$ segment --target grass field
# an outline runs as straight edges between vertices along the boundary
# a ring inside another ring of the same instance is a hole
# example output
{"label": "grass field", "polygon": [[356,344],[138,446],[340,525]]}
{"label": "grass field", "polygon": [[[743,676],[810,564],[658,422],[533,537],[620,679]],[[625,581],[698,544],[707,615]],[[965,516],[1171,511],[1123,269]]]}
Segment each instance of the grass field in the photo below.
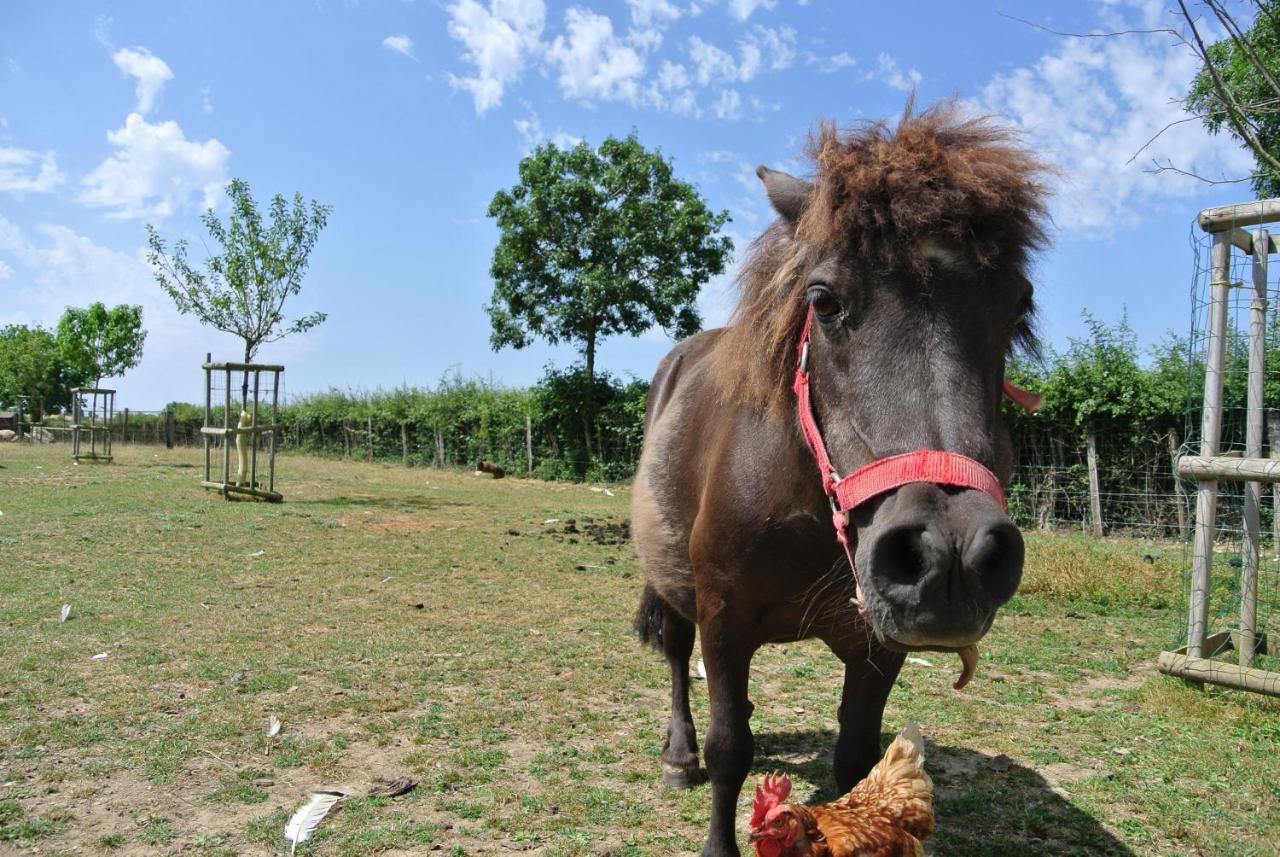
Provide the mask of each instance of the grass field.
{"label": "grass field", "polygon": [[[287,816],[316,788],[360,792],[377,777],[413,776],[421,784],[406,796],[346,800],[298,853],[324,855],[414,854],[667,855],[697,850],[706,822],[707,788],[672,793],[659,784],[667,692],[665,664],[633,642],[629,628],[641,583],[630,545],[591,527],[626,520],[629,492],[439,472],[285,456],[279,465],[283,505],[226,502],[197,488],[196,453],[123,446],[114,465],[72,467],[66,447],[3,446],[0,457],[0,853],[249,855],[281,853]],[[1006,608],[984,648],[978,676],[962,694],[949,689],[959,664],[929,654],[933,666],[907,665],[888,706],[886,730],[914,718],[925,726],[939,818],[931,854],[1275,855],[1280,828],[1280,704],[1250,694],[1192,688],[1154,673],[1153,660],[1181,627],[1182,548],[1032,535],[1024,591]],[[801,798],[834,796],[828,761],[840,684],[838,662],[815,643],[762,650],[752,674],[757,771],[788,770]],[[706,728],[705,688],[695,685],[695,720]],[[269,743],[265,728],[274,714],[284,727]]]}

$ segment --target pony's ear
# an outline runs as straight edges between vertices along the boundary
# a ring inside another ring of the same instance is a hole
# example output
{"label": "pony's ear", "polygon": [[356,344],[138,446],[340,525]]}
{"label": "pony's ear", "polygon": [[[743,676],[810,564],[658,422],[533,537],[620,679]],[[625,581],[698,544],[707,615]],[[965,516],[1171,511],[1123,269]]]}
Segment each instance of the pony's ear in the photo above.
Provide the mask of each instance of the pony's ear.
{"label": "pony's ear", "polygon": [[774,170],[761,165],[756,170],[758,176],[764,184],[768,198],[779,215],[793,223],[798,221],[809,201],[813,191],[813,184],[781,171]]}

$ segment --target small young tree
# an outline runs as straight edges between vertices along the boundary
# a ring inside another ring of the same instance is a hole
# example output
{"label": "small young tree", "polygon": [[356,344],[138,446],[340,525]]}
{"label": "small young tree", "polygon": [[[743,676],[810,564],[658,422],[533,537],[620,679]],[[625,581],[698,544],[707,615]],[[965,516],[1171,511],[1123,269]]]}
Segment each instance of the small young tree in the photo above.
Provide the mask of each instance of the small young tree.
{"label": "small young tree", "polygon": [[[202,323],[243,339],[245,363],[251,362],[260,346],[313,328],[324,321],[327,315],[318,311],[287,322],[282,309],[287,298],[299,294],[311,251],[333,208],[312,200],[309,205],[295,192],[291,208],[281,194],[273,197],[270,207],[270,222],[265,224],[246,181],[234,178],[226,189],[233,208],[226,226],[210,208],[201,218],[206,229],[223,251],[207,258],[201,271],[187,262],[187,242],[179,240],[170,252],[153,226],[147,224],[149,257],[158,284],[173,300],[181,313],[195,315]],[[242,389],[242,401],[247,395],[247,383]]]}
{"label": "small young tree", "polygon": [[58,322],[56,339],[59,356],[73,377],[77,386],[93,381],[95,387],[100,386],[103,378],[116,377],[137,366],[141,359],[146,332],[142,327],[142,306],[121,304],[109,309],[101,302],[96,302],[85,308],[68,307]]}
{"label": "small young tree", "polygon": [[[701,323],[695,304],[700,287],[723,270],[732,252],[732,240],[717,233],[729,219],[728,212],[712,213],[693,185],[674,177],[672,166],[660,153],[647,151],[633,134],[624,139],[608,138],[596,150],[583,143],[567,150],[545,143],[519,163],[520,184],[495,194],[488,210],[501,232],[492,260],[493,296],[486,308],[492,324],[491,346],[496,350],[506,346],[524,348],[537,338],[576,343],[584,357],[586,391],[593,389],[596,351],[601,337],[621,333],[638,335],[656,324],[680,339],[697,331]],[[582,418],[589,456],[591,452],[591,404],[589,394]]]}

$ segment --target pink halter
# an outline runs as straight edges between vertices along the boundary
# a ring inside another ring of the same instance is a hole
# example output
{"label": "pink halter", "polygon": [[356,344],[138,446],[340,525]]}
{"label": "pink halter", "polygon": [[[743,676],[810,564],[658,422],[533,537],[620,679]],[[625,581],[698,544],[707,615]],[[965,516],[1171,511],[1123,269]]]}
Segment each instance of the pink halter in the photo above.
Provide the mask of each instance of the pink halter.
{"label": "pink halter", "polygon": [[[907,484],[921,482],[980,490],[1004,507],[1005,499],[1000,481],[989,469],[976,460],[955,452],[924,449],[874,460],[841,479],[834,469],[813,413],[810,392],[808,360],[813,314],[810,307],[797,348],[798,362],[793,385],[801,429],[820,471],[824,490],[830,502],[837,539],[845,551],[856,581],[857,572],[848,534],[850,512],[862,503]],[[1004,392],[1016,403],[1032,411],[1040,404],[1041,396],[1016,387],[1005,380]]]}

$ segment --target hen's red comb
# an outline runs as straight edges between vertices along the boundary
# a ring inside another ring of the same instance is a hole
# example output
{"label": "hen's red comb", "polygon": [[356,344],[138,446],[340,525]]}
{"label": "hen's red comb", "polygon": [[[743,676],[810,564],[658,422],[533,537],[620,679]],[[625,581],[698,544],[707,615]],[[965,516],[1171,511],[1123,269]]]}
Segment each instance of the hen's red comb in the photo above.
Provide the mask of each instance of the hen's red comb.
{"label": "hen's red comb", "polygon": [[769,810],[785,801],[791,790],[791,782],[785,773],[775,772],[765,775],[755,789],[755,797],[750,825],[753,830],[762,826]]}

